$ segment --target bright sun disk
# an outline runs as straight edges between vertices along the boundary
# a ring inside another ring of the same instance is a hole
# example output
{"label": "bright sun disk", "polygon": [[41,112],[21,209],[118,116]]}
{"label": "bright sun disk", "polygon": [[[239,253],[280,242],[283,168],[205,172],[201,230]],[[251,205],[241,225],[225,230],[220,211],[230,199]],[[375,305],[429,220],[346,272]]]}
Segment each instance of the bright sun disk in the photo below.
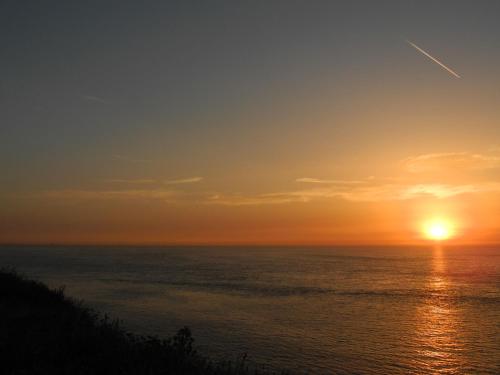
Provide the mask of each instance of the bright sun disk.
{"label": "bright sun disk", "polygon": [[454,232],[453,227],[451,223],[445,220],[438,219],[427,222],[424,226],[424,233],[427,238],[432,240],[439,241],[448,239],[453,236]]}

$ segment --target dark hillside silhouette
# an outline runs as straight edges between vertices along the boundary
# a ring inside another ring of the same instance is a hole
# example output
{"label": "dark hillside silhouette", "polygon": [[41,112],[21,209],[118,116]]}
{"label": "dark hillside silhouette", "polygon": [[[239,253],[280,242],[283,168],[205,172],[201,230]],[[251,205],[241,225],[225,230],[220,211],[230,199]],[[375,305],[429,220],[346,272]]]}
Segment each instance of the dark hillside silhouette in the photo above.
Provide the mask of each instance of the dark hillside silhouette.
{"label": "dark hillside silhouette", "polygon": [[249,369],[243,357],[234,362],[214,362],[197,352],[193,345],[194,341],[188,328],[184,327],[173,337],[167,340],[151,336],[145,337],[129,333],[119,325],[118,321],[100,315],[80,302],[65,297],[63,288],[51,290],[43,283],[26,279],[11,270],[0,270],[0,374],[82,374],[124,375],[133,374],[150,375],[157,374],[256,374],[261,372]]}

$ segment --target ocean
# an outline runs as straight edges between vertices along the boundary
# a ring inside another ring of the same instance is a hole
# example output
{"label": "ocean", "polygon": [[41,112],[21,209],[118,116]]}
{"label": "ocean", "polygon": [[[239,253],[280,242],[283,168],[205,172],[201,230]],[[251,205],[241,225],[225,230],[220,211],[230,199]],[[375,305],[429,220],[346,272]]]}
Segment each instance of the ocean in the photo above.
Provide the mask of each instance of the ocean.
{"label": "ocean", "polygon": [[190,326],[200,351],[216,358],[230,359],[246,353],[252,365],[268,369],[286,369],[299,374],[500,374],[500,248],[416,247],[187,247],[29,247],[2,246],[0,250],[0,267],[13,267],[30,278],[38,279],[53,287],[65,286],[67,295],[85,301],[88,305],[123,321],[123,325],[134,332],[168,337],[184,326]]}

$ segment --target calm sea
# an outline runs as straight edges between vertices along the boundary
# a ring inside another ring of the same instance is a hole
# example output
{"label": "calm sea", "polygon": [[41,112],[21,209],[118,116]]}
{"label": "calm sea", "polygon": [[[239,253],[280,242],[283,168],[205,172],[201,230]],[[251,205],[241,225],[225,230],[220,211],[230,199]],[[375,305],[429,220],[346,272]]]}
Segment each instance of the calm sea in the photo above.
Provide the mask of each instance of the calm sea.
{"label": "calm sea", "polygon": [[253,363],[273,369],[285,368],[299,373],[338,374],[500,374],[500,248],[309,248],[195,247],[191,248],[73,247],[0,247],[0,266],[13,266],[26,275],[44,281],[54,288],[65,284],[68,295],[85,300],[88,304],[123,320],[126,327],[139,333],[170,336],[185,324],[191,328],[201,351],[216,357],[230,358],[246,352]]}

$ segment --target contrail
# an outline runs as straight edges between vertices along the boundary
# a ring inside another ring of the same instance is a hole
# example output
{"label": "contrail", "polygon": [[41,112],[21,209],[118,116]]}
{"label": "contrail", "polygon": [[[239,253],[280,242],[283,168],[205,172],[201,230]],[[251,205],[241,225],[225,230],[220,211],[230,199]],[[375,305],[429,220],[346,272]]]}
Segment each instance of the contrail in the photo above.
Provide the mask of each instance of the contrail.
{"label": "contrail", "polygon": [[412,42],[408,40],[405,41],[408,43],[417,50],[426,56],[439,65],[446,70],[451,74],[457,78],[461,78],[461,76],[435,58]]}

